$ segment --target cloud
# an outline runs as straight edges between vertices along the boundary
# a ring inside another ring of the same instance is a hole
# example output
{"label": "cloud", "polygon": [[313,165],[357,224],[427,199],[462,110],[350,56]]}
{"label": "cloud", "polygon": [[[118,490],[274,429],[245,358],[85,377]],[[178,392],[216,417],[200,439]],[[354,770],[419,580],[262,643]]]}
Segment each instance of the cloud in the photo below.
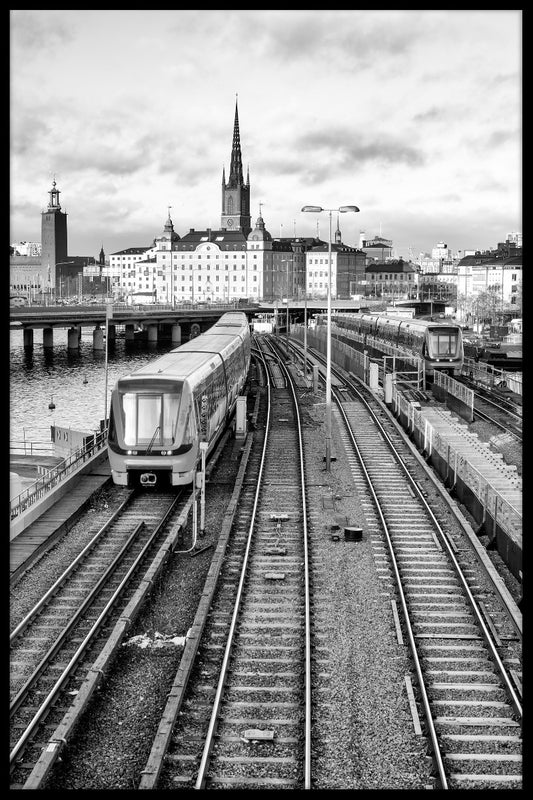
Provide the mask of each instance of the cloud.
{"label": "cloud", "polygon": [[[34,13],[33,11],[19,10],[11,10],[11,24],[12,42],[16,43],[20,51],[24,51],[24,57],[30,59],[35,52],[46,51],[67,44],[74,39],[69,27],[62,22],[59,15],[51,11]],[[48,16],[43,16],[45,12]]]}
{"label": "cloud", "polygon": [[488,150],[496,150],[504,145],[508,143],[516,143],[518,140],[519,130],[500,129],[481,135],[476,138],[471,138],[467,140],[467,144],[475,150],[483,149]]}
{"label": "cloud", "polygon": [[50,134],[50,126],[44,121],[42,117],[36,116],[28,111],[19,118],[12,118],[11,131],[10,152],[13,157],[31,155],[35,152],[36,142],[39,143],[45,142]]}
{"label": "cloud", "polygon": [[449,109],[445,109],[441,107],[435,107],[435,106],[427,110],[414,115],[413,118],[413,122],[418,122],[416,123],[425,122],[438,121],[445,118],[449,117]]}
{"label": "cloud", "polygon": [[370,138],[351,130],[338,128],[305,134],[298,139],[296,143],[297,151],[318,161],[318,152],[321,158],[325,155],[329,168],[335,166],[337,170],[343,170],[352,166],[359,166],[366,163],[384,163],[392,165],[404,164],[411,166],[421,166],[425,161],[423,153],[419,150],[391,136],[379,134]]}

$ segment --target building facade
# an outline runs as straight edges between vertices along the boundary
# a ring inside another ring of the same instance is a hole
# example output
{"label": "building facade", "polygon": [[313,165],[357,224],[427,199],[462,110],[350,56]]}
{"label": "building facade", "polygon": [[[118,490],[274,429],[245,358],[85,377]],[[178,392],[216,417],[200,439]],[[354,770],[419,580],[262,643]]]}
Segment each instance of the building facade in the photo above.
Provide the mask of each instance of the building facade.
{"label": "building facade", "polygon": [[366,239],[364,231],[360,235],[360,249],[367,255],[367,261],[372,261],[383,262],[387,259],[393,259],[393,244],[392,240],[386,239],[380,236],[375,236],[371,239]]}
{"label": "building facade", "polygon": [[366,294],[376,298],[385,298],[393,300],[400,299],[418,299],[419,293],[419,273],[413,264],[400,259],[397,261],[377,262],[367,265],[366,270],[367,289]]}
{"label": "building facade", "polygon": [[41,243],[35,242],[25,242],[12,243],[10,246],[11,250],[10,255],[17,256],[22,256],[41,257]]}

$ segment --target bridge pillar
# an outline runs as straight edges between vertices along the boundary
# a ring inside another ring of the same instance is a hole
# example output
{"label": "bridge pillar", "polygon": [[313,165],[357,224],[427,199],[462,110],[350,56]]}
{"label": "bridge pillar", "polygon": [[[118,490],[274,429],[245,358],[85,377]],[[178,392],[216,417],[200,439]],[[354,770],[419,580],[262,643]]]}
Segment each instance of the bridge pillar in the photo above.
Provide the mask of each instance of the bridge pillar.
{"label": "bridge pillar", "polygon": [[128,341],[134,341],[134,331],[135,329],[133,324],[126,324],[125,327],[125,340]]}
{"label": "bridge pillar", "polygon": [[108,342],[115,341],[116,337],[116,326],[113,324],[108,323],[108,329],[107,334],[108,338]]}
{"label": "bridge pillar", "polygon": [[103,350],[104,348],[103,329],[98,326],[93,330],[93,350]]}
{"label": "bridge pillar", "polygon": [[158,325],[156,324],[151,324],[147,326],[148,338],[148,342],[157,342],[158,340]]}
{"label": "bridge pillar", "polygon": [[75,350],[79,348],[79,331],[78,327],[73,327],[68,329],[68,349]]}
{"label": "bridge pillar", "polygon": [[53,348],[53,328],[43,328],[43,348]]}
{"label": "bridge pillar", "polygon": [[24,348],[33,348],[34,333],[33,329],[29,328],[25,328],[23,331],[23,344]]}
{"label": "bridge pillar", "polygon": [[172,325],[171,330],[171,341],[173,345],[181,345],[181,325],[177,323]]}

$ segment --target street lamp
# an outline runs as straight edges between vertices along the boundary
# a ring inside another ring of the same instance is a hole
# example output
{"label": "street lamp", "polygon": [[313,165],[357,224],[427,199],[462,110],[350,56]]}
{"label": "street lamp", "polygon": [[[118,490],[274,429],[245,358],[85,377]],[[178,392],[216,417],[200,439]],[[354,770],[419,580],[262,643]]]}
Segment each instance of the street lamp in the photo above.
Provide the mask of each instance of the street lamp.
{"label": "street lamp", "polygon": [[289,265],[292,261],[294,256],[291,256],[291,259],[281,259],[282,263],[286,262],[286,341],[287,357],[289,357],[289,347],[288,343],[289,331]]}
{"label": "street lamp", "polygon": [[[55,262],[56,284],[56,297],[57,295],[57,277],[59,277],[59,297],[62,298],[62,285],[63,271],[61,270],[58,271],[56,267],[61,266],[68,265],[76,263],[74,261],[70,260],[71,261]],[[70,297],[69,292],[68,273],[67,276],[67,296]]]}
{"label": "street lamp", "polygon": [[353,212],[359,212],[360,209],[354,205],[347,205],[332,209],[307,205],[300,209],[304,212],[319,213],[324,211],[329,213],[328,268],[327,305],[327,344],[326,367],[326,416],[325,420],[326,424],[326,453],[325,460],[326,464],[325,468],[328,473],[331,469],[331,443],[332,421],[331,394],[331,274],[332,270],[331,255],[331,228],[332,212],[338,212],[342,213]]}

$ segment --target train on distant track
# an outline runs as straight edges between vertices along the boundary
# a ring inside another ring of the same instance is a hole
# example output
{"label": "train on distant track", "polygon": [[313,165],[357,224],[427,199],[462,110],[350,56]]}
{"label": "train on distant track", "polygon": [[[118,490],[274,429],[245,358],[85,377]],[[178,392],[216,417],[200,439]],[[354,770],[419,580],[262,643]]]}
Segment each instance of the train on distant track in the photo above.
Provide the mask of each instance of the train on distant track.
{"label": "train on distant track", "polygon": [[[460,376],[464,358],[462,331],[460,326],[450,321],[435,321],[373,313],[333,313],[331,319],[336,326],[361,334],[365,337],[375,337],[408,351],[410,355],[424,359],[426,376],[432,377],[436,369],[454,376]],[[323,316],[321,321],[325,322],[327,317]]]}
{"label": "train on distant track", "polygon": [[122,486],[186,485],[192,482],[201,456],[200,441],[206,441],[208,454],[229,422],[235,410],[238,396],[242,393],[249,369],[251,356],[251,336],[246,313],[236,311],[223,314],[215,324],[203,333],[132,373],[118,379],[112,391],[108,435],[108,453],[113,483]]}

